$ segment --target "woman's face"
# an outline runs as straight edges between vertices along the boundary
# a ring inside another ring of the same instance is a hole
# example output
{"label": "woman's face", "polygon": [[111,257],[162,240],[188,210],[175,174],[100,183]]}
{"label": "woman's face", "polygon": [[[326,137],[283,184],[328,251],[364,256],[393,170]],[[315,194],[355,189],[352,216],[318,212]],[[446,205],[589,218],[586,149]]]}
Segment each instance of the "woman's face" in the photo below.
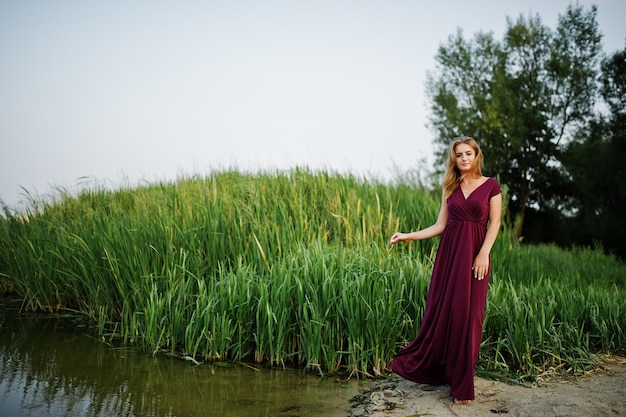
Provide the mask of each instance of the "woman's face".
{"label": "woman's face", "polygon": [[455,148],[456,162],[456,166],[462,175],[463,174],[470,172],[473,168],[474,161],[476,157],[476,153],[473,147],[468,144],[464,143],[459,143]]}

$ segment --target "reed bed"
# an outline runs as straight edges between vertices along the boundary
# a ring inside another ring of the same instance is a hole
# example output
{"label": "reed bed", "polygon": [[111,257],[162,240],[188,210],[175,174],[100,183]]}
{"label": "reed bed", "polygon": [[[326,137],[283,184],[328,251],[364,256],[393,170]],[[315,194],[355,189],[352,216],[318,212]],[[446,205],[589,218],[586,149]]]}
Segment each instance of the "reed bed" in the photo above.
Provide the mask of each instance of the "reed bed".
{"label": "reed bed", "polygon": [[[120,190],[93,188],[75,194],[60,192],[52,201],[34,200],[27,211],[17,213],[5,207],[0,223],[0,281],[24,301],[24,309],[39,311],[75,310],[89,317],[103,338],[118,338],[156,353],[166,351],[193,361],[251,361],[278,366],[299,366],[323,374],[343,372],[360,376],[384,375],[395,352],[415,336],[423,311],[437,238],[390,248],[387,241],[394,231],[420,228],[435,221],[440,203],[440,192],[402,184],[391,185],[362,180],[352,176],[297,169],[292,171],[250,174],[231,171]],[[626,345],[625,264],[597,249],[562,250],[552,246],[520,245],[505,226],[492,252],[493,264],[480,366],[485,371],[530,378],[551,369],[587,369],[595,365],[595,353],[624,352]]]}

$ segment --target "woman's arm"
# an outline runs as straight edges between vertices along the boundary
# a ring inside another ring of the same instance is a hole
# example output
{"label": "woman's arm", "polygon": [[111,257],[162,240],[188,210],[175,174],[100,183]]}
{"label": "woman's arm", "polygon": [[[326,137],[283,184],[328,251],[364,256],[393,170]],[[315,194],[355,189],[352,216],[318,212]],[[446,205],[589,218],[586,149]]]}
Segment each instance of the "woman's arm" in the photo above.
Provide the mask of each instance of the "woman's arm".
{"label": "woman's arm", "polygon": [[479,252],[475,259],[473,267],[474,277],[478,279],[483,279],[488,272],[489,268],[489,255],[499,231],[501,223],[502,195],[500,194],[491,197],[490,201],[489,225],[483,243]]}
{"label": "woman's arm", "polygon": [[448,214],[446,198],[442,195],[442,202],[439,214],[437,220],[433,225],[421,230],[409,233],[403,233],[397,232],[391,237],[390,244],[394,245],[399,242],[404,242],[412,240],[421,240],[440,235],[444,231],[448,218]]}

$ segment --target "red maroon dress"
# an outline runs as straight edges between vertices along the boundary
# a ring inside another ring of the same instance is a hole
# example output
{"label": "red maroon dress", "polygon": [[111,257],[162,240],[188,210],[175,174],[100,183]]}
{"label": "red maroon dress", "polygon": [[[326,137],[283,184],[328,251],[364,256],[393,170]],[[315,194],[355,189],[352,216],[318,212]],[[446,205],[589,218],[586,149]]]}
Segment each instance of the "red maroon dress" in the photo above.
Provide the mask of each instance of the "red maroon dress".
{"label": "red maroon dress", "polygon": [[499,183],[492,177],[469,194],[467,200],[459,186],[448,199],[448,220],[439,244],[427,298],[425,312],[417,337],[397,354],[392,363],[392,370],[408,380],[434,385],[450,384],[450,396],[460,400],[474,400],[474,375],[480,347],[490,271],[483,280],[474,279],[472,271],[473,262],[483,243],[486,233],[490,198],[501,193]]}

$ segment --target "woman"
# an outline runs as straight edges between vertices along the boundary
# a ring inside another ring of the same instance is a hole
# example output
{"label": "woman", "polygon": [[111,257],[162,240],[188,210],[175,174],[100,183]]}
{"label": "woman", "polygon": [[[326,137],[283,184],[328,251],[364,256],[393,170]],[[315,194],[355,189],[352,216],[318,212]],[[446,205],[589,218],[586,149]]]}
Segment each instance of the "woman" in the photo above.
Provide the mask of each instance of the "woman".
{"label": "woman", "polygon": [[483,155],[477,142],[471,137],[460,137],[454,139],[450,146],[446,173],[443,184],[442,204],[436,223],[422,230],[409,233],[395,233],[391,238],[391,245],[401,242],[425,239],[441,235],[427,298],[425,312],[417,337],[397,354],[392,363],[392,370],[405,378],[416,382],[434,385],[450,384],[450,393],[456,404],[467,404],[474,399],[474,375],[480,347],[490,269],[490,252],[495,241],[500,227],[502,200],[500,187],[496,179],[482,176]]}

